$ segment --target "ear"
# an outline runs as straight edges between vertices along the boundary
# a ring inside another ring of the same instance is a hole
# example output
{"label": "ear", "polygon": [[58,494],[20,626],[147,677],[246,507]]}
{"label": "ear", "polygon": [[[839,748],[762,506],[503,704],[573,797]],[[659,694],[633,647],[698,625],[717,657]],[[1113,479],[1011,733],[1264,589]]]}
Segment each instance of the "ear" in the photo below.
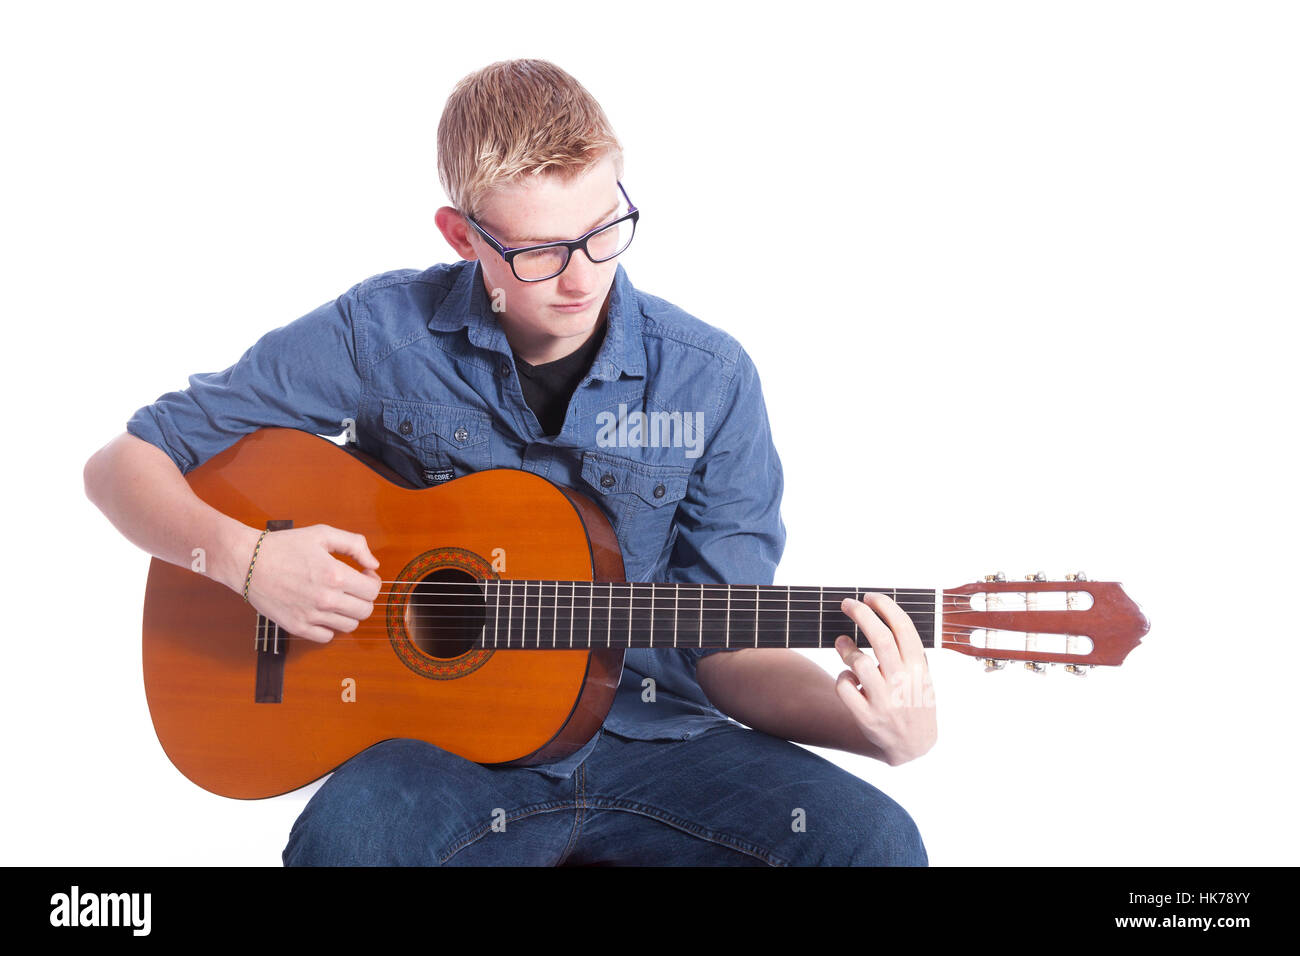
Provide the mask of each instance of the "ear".
{"label": "ear", "polygon": [[448,205],[438,209],[435,215],[435,223],[439,230],[447,241],[462,259],[475,260],[479,258],[478,254],[471,243],[469,236],[470,228],[458,211]]}

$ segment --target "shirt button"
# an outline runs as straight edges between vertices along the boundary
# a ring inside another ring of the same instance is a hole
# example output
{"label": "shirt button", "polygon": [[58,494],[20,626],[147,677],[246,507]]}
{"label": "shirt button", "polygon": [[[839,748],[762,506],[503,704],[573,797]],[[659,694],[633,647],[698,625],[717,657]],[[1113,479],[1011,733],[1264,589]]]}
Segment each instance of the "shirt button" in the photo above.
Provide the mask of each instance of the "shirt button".
{"label": "shirt button", "polygon": [[468,440],[469,436],[468,430],[462,426],[455,431],[454,436],[458,442],[463,443]]}
{"label": "shirt button", "polygon": [[664,484],[658,484],[653,491],[653,496],[658,499],[664,497],[666,490]]}
{"label": "shirt button", "polygon": [[398,430],[403,436],[408,436],[412,433],[413,429],[411,422],[408,420],[403,420],[399,426]]}
{"label": "shirt button", "polygon": [[600,478],[600,483],[603,488],[612,488],[615,484],[615,477],[610,473],[606,473]]}
{"label": "shirt button", "polygon": [[508,378],[511,373],[511,368],[508,362],[502,361],[499,368],[499,374],[504,378]]}

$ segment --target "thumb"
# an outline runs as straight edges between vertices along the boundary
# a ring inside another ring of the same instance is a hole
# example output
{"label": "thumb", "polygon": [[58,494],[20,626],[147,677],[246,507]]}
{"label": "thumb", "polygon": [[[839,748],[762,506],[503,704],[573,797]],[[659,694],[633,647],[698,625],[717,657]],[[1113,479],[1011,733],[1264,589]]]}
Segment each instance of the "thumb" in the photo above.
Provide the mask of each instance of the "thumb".
{"label": "thumb", "polygon": [[353,558],[364,568],[372,570],[378,568],[379,562],[370,551],[363,535],[358,534],[331,527],[326,526],[325,546],[333,554],[344,554]]}

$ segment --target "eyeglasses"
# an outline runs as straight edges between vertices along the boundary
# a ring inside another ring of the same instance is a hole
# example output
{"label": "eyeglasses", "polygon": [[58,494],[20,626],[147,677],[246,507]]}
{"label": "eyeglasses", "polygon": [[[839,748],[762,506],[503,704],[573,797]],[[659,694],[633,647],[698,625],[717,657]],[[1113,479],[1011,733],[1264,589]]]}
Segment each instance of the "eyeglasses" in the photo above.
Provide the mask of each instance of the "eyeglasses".
{"label": "eyeglasses", "polygon": [[462,213],[463,217],[502,257],[510,266],[516,278],[524,283],[545,281],[561,274],[567,266],[574,251],[581,249],[593,263],[606,262],[620,255],[630,244],[634,236],[639,213],[619,181],[618,185],[629,211],[612,222],[598,227],[575,240],[551,242],[521,247],[506,247],[488,233],[472,218]]}

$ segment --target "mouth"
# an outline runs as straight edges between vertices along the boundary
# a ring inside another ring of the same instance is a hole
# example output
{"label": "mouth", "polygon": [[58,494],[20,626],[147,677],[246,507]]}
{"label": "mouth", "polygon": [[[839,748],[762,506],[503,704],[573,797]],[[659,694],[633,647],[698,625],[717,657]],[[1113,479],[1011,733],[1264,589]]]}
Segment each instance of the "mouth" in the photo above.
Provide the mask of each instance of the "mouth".
{"label": "mouth", "polygon": [[561,304],[553,305],[552,308],[558,311],[566,313],[575,313],[583,311],[590,307],[594,304],[595,300],[594,298],[575,304]]}

